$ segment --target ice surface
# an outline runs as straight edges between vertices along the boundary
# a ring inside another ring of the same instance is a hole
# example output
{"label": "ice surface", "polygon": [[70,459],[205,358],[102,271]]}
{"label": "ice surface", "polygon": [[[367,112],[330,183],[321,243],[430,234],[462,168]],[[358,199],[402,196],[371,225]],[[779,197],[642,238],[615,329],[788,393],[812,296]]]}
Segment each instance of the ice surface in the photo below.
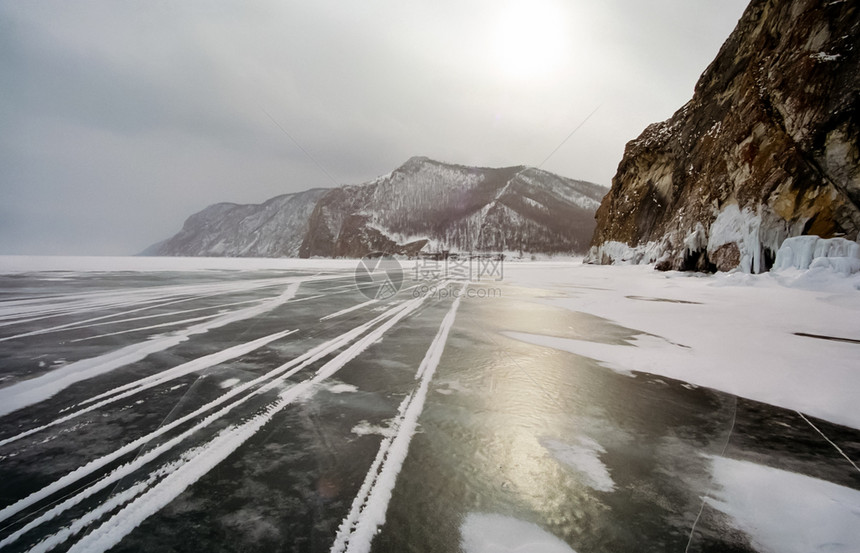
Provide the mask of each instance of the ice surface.
{"label": "ice surface", "polygon": [[[687,254],[706,250],[712,260],[716,251],[726,244],[736,244],[739,254],[738,269],[745,273],[761,273],[768,270],[768,254],[776,251],[789,235],[801,233],[802,229],[799,223],[792,225],[769,212],[754,211],[748,208],[740,209],[737,204],[730,204],[718,213],[710,227],[706,228],[697,222],[694,228],[687,231],[683,239],[683,244]],[[588,262],[620,264],[649,264],[670,259],[676,255],[672,242],[676,242],[678,238],[676,234],[664,236],[661,240],[633,246],[620,242],[608,241],[591,248],[588,255]],[[830,252],[828,256],[847,255]],[[807,262],[802,268],[809,268]]]}
{"label": "ice surface", "polygon": [[602,263],[607,261],[614,265],[647,264],[656,262],[664,253],[662,244],[653,241],[646,244],[633,247],[621,242],[613,241],[607,241],[598,246],[593,246],[589,252],[588,257],[589,260]]}
{"label": "ice surface", "polygon": [[823,239],[817,236],[799,236],[786,239],[778,251],[774,265],[773,270],[778,271],[789,269],[824,269],[845,275],[849,275],[860,271],[860,244],[841,238]]}
{"label": "ice surface", "polygon": [[830,257],[847,257],[860,259],[860,244],[843,238],[832,238],[828,239],[820,239],[816,242],[814,254],[813,258]]}
{"label": "ice surface", "polygon": [[860,259],[849,257],[821,257],[813,260],[810,265],[810,269],[815,270],[825,270],[844,275],[851,275],[860,271]]}
{"label": "ice surface", "polygon": [[748,273],[753,272],[757,273],[761,272],[761,251],[760,234],[762,223],[761,217],[747,208],[740,210],[736,204],[731,204],[721,211],[711,226],[708,235],[707,251],[711,253],[726,243],[736,243],[741,254],[740,267],[742,271]]}
{"label": "ice surface", "polygon": [[527,522],[510,517],[494,514],[470,513],[461,525],[461,547],[465,553],[575,553],[573,549],[562,541],[533,523]]}
{"label": "ice surface", "polygon": [[728,515],[733,525],[751,538],[755,547],[761,551],[785,553],[811,553],[815,552],[846,553],[860,551],[860,491],[807,476],[751,463],[722,457],[714,457],[712,461],[712,469],[717,489],[707,503]]}
{"label": "ice surface", "polygon": [[[555,262],[505,263],[505,283],[532,288],[516,299],[591,314],[632,330],[628,344],[604,343],[578,335],[573,327],[555,325],[558,335],[504,333],[509,337],[584,355],[621,372],[644,371],[724,390],[860,428],[855,396],[860,384],[856,363],[859,345],[796,334],[860,339],[860,273],[844,277],[830,268],[790,269],[760,276],[739,273],[710,276],[656,272],[647,267],[602,267]],[[76,531],[80,550],[97,551],[107,548],[234,452],[288,404],[321,388],[331,393],[353,392],[356,388],[331,378],[411,313],[421,313],[421,299],[379,306],[386,311],[368,323],[353,327],[345,317],[337,321],[345,332],[246,383],[220,376],[212,385],[231,383],[215,399],[112,451],[106,451],[43,489],[0,510],[0,521],[29,510],[16,532],[2,539],[13,541],[50,520],[52,528],[42,534],[57,544]],[[728,459],[713,459],[715,485],[708,501],[751,538],[760,551],[849,551],[847,544],[858,543],[858,492],[815,479]],[[367,472],[367,494],[356,497],[356,514],[346,526],[355,550],[366,550],[384,518],[389,501],[450,330],[454,341],[467,318],[455,325],[453,310],[446,317],[420,365],[415,364],[417,383],[388,428],[378,428],[366,423],[353,426],[356,434],[377,433],[382,437],[354,439],[362,444],[389,440],[375,469]],[[496,514],[468,514],[461,525],[464,552],[544,551],[569,553],[572,549],[537,524]],[[603,446],[584,436],[556,433],[545,435],[537,454],[551,456],[595,490],[615,491],[616,462],[605,466]],[[170,365],[150,381],[143,377],[128,388],[92,391],[93,396],[56,415],[62,418],[81,408],[158,381],[166,389],[188,365]],[[236,418],[236,407],[259,390],[258,400],[277,390],[277,401],[250,417]],[[453,380],[436,381],[437,390],[483,394],[481,387],[463,387]],[[133,486],[102,502],[94,499],[136,474],[141,477]],[[241,352],[227,348],[208,356],[189,360],[198,367]],[[297,379],[299,372],[318,360],[324,366],[304,379]],[[818,258],[829,262],[846,258],[839,249],[827,249],[838,256]],[[247,342],[230,346],[251,350],[258,344]],[[310,314],[312,320],[343,305]],[[208,438],[201,435],[206,425],[213,426]],[[282,284],[270,294],[271,299],[283,292]],[[150,467],[169,452],[171,459]],[[803,528],[806,538],[793,536]],[[52,424],[49,416],[37,424]],[[275,333],[260,340],[279,339]],[[46,506],[35,513],[30,507]],[[606,444],[602,435],[590,433]]]}
{"label": "ice surface", "polygon": [[708,235],[704,227],[701,223],[697,222],[694,230],[685,237],[684,242],[685,248],[688,253],[699,251],[707,247]]}
{"label": "ice surface", "polygon": [[[582,343],[578,340],[543,335],[508,331],[504,331],[504,335],[520,341],[531,344],[569,352],[589,357],[593,357],[592,352],[602,350],[607,344],[586,341]],[[601,358],[602,363],[605,367],[625,376],[634,376],[634,373],[624,367],[624,363],[618,363]]]}
{"label": "ice surface", "polygon": [[799,236],[786,239],[781,246],[777,253],[776,259],[772,270],[782,270],[790,268],[804,269],[808,269],[814,255],[815,245],[821,239],[817,236]]}

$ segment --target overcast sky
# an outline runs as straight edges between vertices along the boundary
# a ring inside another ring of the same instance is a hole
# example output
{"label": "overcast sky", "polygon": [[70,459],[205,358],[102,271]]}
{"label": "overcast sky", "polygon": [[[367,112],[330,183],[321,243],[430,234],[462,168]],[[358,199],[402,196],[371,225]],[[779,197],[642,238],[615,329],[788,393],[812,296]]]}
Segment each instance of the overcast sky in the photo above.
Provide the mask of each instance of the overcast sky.
{"label": "overcast sky", "polygon": [[393,1],[389,0],[339,1],[90,0],[0,0],[0,254],[130,255],[177,232],[188,215],[216,202],[258,203],[276,195],[310,188],[360,183],[389,172],[415,154],[472,166],[540,165],[590,113],[594,114],[543,166],[546,170],[608,186],[627,143],[653,122],[665,119],[690,98],[697,78],[715,56],[745,8],[746,0]]}

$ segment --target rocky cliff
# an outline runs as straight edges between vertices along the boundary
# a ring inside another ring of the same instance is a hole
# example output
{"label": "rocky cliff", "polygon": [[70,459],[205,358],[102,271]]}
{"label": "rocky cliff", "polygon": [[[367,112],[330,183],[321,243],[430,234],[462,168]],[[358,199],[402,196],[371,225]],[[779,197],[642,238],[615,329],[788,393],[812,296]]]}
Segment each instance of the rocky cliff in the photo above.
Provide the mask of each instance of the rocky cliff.
{"label": "rocky cliff", "polygon": [[594,214],[606,189],[595,184],[563,178],[538,169],[525,167],[479,168],[447,164],[416,156],[391,173],[364,184],[280,196],[260,205],[215,204],[190,217],[177,235],[148,249],[145,253],[149,255],[303,257],[360,257],[374,251],[412,255],[420,251],[508,251],[528,253],[572,253],[585,251],[594,229]]}
{"label": "rocky cliff", "polygon": [[597,226],[587,260],[594,262],[656,263],[658,269],[703,270],[727,270],[738,267],[750,272],[768,271],[784,238],[797,235],[842,236],[856,241],[860,227],[860,62],[860,4],[845,0],[753,0],[719,53],[697,83],[693,98],[667,121],[649,126],[638,138],[627,145],[610,190],[597,212]]}

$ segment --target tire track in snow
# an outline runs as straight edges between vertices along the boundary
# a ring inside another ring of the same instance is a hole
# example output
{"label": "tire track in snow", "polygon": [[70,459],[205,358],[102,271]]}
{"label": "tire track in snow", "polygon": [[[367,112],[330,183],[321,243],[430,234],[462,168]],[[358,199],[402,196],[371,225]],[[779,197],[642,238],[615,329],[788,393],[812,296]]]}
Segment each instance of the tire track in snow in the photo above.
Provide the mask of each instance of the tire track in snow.
{"label": "tire track in snow", "polygon": [[429,386],[442,355],[462,297],[462,293],[457,296],[426,353],[416,373],[416,379],[421,379],[418,388],[407,396],[399,407],[397,416],[393,422],[391,435],[385,437],[346,518],[342,521],[330,552],[335,553],[353,552],[358,553],[369,552],[373,538],[385,521],[387,508],[399,473],[407,455],[409,446],[417,427],[417,422],[423,410]]}
{"label": "tire track in snow", "polygon": [[310,277],[288,277],[273,279],[260,279],[252,281],[165,286],[154,286],[132,290],[112,290],[62,295],[30,300],[0,302],[0,321],[38,315],[28,321],[54,317],[72,315],[102,309],[108,309],[150,303],[178,297],[182,297],[179,301],[187,301],[197,298],[239,292],[243,292],[288,284],[310,279]]}
{"label": "tire track in snow", "polygon": [[[320,322],[339,317],[360,309],[374,304],[379,302],[378,298],[369,300],[322,317],[319,320]],[[418,284],[399,291],[405,293],[418,287]]]}
{"label": "tire track in snow", "polygon": [[[37,331],[29,332],[2,338],[2,341],[6,341],[38,334],[51,332],[60,330],[76,324],[80,324],[128,314],[191,300],[197,297],[208,297],[206,296],[192,296],[186,298],[159,303],[138,308],[114,314],[107,315],[48,328]],[[152,300],[148,302],[137,302],[133,304],[105,304],[104,307],[96,307],[83,311],[79,311],[72,309],[52,312],[52,314],[27,318],[10,320],[6,320],[0,323],[0,327],[16,325],[52,318],[64,316],[68,316],[91,311],[104,309],[108,309],[143,303],[152,303],[159,300]]]}
{"label": "tire track in snow", "polygon": [[[68,340],[68,343],[75,343],[107,337],[136,332],[179,325],[213,318],[219,316],[219,313],[194,318],[163,323],[97,335],[72,340]],[[83,327],[74,327],[72,330],[107,324],[112,324],[137,320],[160,317],[204,310],[208,310],[225,307],[231,305],[259,302],[259,300],[247,300],[240,302],[235,302],[231,304],[192,309],[189,310],[135,318],[106,323],[100,323]],[[333,292],[295,299],[290,303],[298,303],[338,294],[345,293],[345,291]]]}
{"label": "tire track in snow", "polygon": [[[72,327],[64,330],[76,330],[111,324],[116,324],[155,318],[159,318],[194,312],[217,309],[238,305],[252,303],[259,303],[260,299],[254,299],[211,306],[138,317],[123,319],[116,321],[110,321],[88,325]],[[218,317],[220,313],[178,321],[174,321],[109,333],[71,340],[67,343],[75,343],[100,338],[166,327]],[[344,293],[348,290],[342,290],[343,286],[320,290],[327,293],[290,300],[293,303],[299,303],[333,295]],[[330,290],[341,290],[334,292]]]}
{"label": "tire track in snow", "polygon": [[0,389],[0,417],[25,407],[47,400],[72,384],[101,375],[126,365],[142,360],[151,354],[165,350],[184,342],[192,335],[201,334],[232,323],[264,314],[282,305],[294,297],[301,283],[297,282],[289,285],[281,295],[261,302],[257,305],[227,313],[217,318],[191,326],[183,330],[157,336],[147,341],[130,345],[97,357],[81,360],[34,378],[22,381]]}
{"label": "tire track in snow", "polygon": [[[0,440],[0,447],[65,422],[105,405],[113,401],[99,401],[129,391],[165,376],[165,371],[112,389],[82,401],[76,405],[78,407],[98,402],[98,405],[88,407],[63,416],[48,423],[28,430],[7,438]],[[311,360],[303,364],[301,368],[327,354],[344,345],[365,331],[373,325],[387,317],[393,315],[403,304],[396,307],[322,345],[268,373],[263,377],[250,381],[253,385],[272,375],[276,376],[279,371],[288,369],[297,363],[303,363],[307,357]],[[212,365],[204,365],[206,360],[225,352],[217,352],[170,369],[176,373],[180,373],[175,378]],[[124,394],[123,396],[114,398],[114,400],[124,398],[131,394]],[[249,344],[233,346],[238,349]],[[285,336],[294,331],[283,334]]]}
{"label": "tire track in snow", "polygon": [[169,369],[110,390],[83,403],[89,405],[71,413],[64,415],[45,424],[28,430],[11,437],[0,440],[0,447],[39,432],[69,421],[82,415],[115,402],[132,396],[140,392],[179,378],[188,374],[208,368],[239,357],[295,332],[297,330],[288,330],[272,334],[258,339],[197,358]]}
{"label": "tire track in snow", "polygon": [[[28,337],[73,330],[95,326],[102,324],[113,324],[123,321],[108,321],[100,323],[96,323],[96,321],[103,321],[116,317],[175,304],[212,296],[217,294],[206,295],[190,297],[159,303],[117,313],[109,314],[91,318],[80,321],[76,321],[55,326],[17,334],[0,338],[0,342],[9,341]],[[4,323],[3,326],[15,324],[19,324],[56,316],[66,316],[76,314],[74,312],[45,317],[40,317],[18,321]],[[108,306],[103,309],[109,309],[117,306]]]}
{"label": "tire track in snow", "polygon": [[[231,290],[210,294],[200,295],[133,310],[75,322],[46,329],[43,333],[67,330],[75,330],[100,326],[130,322],[155,318],[159,318],[201,311],[220,309],[233,306],[260,302],[259,298],[209,306],[128,318],[116,320],[109,320],[88,324],[92,321],[107,319],[123,315],[168,305],[221,295],[232,292],[241,292],[254,291],[253,290]],[[332,290],[342,290],[346,288],[353,289],[354,284],[321,289],[321,292],[331,293]],[[293,301],[305,301],[321,297],[321,294]],[[9,337],[1,340],[8,340],[14,337]],[[17,335],[21,337],[25,335]]]}
{"label": "tire track in snow", "polygon": [[[275,286],[279,284],[293,284],[318,280],[327,280],[345,277],[339,276],[334,276],[323,278],[313,279],[292,277],[287,279],[277,279],[273,284],[270,279],[263,280],[261,284],[255,281],[238,286],[234,284],[226,288],[223,284],[215,285],[216,289],[211,291],[202,290],[195,295],[174,299],[121,312],[103,315],[79,321],[72,322],[0,338],[0,342],[57,332],[74,330],[100,324],[111,324],[143,319],[147,317],[133,318],[116,321],[108,320],[121,316],[166,306],[231,293],[242,293]],[[5,326],[60,316],[69,316],[79,313],[156,302],[175,296],[175,294],[143,300],[135,300],[128,302],[102,305],[86,309],[82,311],[65,311],[46,316],[1,323],[0,326]],[[212,309],[217,307],[214,306],[175,312],[175,314],[187,313],[197,310]],[[259,300],[247,300],[242,302],[234,302],[220,307],[224,307],[246,303],[252,303]],[[169,316],[167,314],[155,314],[146,317]],[[187,291],[183,290],[183,296],[187,295]],[[147,289],[139,292],[148,292]],[[102,323],[96,321],[107,321]]]}
{"label": "tire track in snow", "polygon": [[[357,304],[328,315],[324,316],[319,319],[320,322],[339,317],[379,302],[379,299],[370,299],[370,300]],[[407,292],[417,287],[417,285],[402,290],[402,292]]]}
{"label": "tire track in snow", "polygon": [[[69,331],[108,325],[119,324],[129,322],[180,315],[195,312],[209,310],[222,309],[233,306],[260,302],[259,298],[209,306],[154,314],[115,320],[102,320],[132,313],[182,302],[210,297],[213,295],[204,295],[160,304],[138,309],[66,324],[67,325],[59,325],[45,330],[42,334],[64,331]],[[12,339],[13,337],[4,338],[4,340]],[[22,337],[25,335],[21,334],[16,337]],[[91,322],[93,321],[104,321],[102,322]]]}
{"label": "tire track in snow", "polygon": [[[404,302],[363,324],[314,348],[264,375],[234,388],[220,397],[190,413],[120,448],[112,453],[90,462],[36,492],[1,510],[0,521],[4,521],[25,509],[65,489],[103,467],[130,453],[183,424],[192,420],[248,390],[266,382],[270,382],[235,402],[208,416],[191,428],[155,448],[140,455],[132,461],[115,469],[107,476],[83,491],[55,506],[0,543],[0,547],[7,543],[11,543],[30,530],[50,520],[89,497],[137,470],[176,446],[197,431],[208,426],[251,398],[282,386],[288,378],[315,362],[345,346],[387,318],[392,318],[361,341],[358,347],[348,349],[321,368],[315,377],[321,382],[320,373],[327,374],[335,367],[339,368],[377,340],[398,321],[419,307],[423,299]],[[300,384],[314,383],[312,378]],[[300,388],[301,393],[310,387]]]}
{"label": "tire track in snow", "polygon": [[[317,370],[313,376],[279,393],[278,400],[268,406],[264,412],[253,417],[247,422],[229,427],[221,432],[207,444],[187,453],[180,462],[170,468],[170,474],[74,545],[69,551],[105,551],[115,545],[144,520],[162,508],[211,470],[253,436],[278,413],[297,399],[314,390],[317,385],[331,376],[378,340],[397,323],[420,307],[427,296],[407,301],[344,335],[360,336],[369,327],[387,318],[389,319],[369,332]],[[290,375],[313,362],[309,360],[281,377],[281,382],[273,382],[254,393],[261,393],[279,386]],[[332,341],[339,344],[324,344],[318,348],[317,359],[327,354],[334,346],[341,347],[345,340],[340,337]],[[224,414],[219,412],[210,416],[209,424]],[[236,404],[226,407],[221,411],[230,411]],[[0,510],[0,521],[4,518]]]}
{"label": "tire track in snow", "polygon": [[344,309],[320,318],[319,321],[323,321],[338,317],[344,315],[362,308],[374,304],[379,300],[373,299],[367,301]]}
{"label": "tire track in snow", "polygon": [[[61,544],[110,512],[118,508],[142,493],[160,477],[169,472],[170,466],[168,465],[151,474],[148,478],[111,497],[101,505],[89,512],[69,526],[37,543],[34,547],[29,549],[27,553],[40,553],[49,551]],[[8,540],[10,544],[17,540],[20,535],[14,535],[0,543],[1,548]]]}
{"label": "tire track in snow", "polygon": [[68,340],[67,343],[77,343],[104,338],[120,335],[156,329],[182,325],[200,321],[212,319],[220,315],[217,312],[216,314],[208,315],[187,319],[178,320],[162,323],[141,327],[137,327],[120,331],[113,332],[90,336],[83,338]]}

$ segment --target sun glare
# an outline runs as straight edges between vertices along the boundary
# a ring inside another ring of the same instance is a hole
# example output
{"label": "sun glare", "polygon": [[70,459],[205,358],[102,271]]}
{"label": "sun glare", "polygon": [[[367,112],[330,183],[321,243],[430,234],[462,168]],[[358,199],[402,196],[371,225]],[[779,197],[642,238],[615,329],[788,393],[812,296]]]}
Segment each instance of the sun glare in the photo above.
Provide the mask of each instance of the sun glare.
{"label": "sun glare", "polygon": [[545,78],[560,68],[568,47],[565,31],[564,11],[553,1],[530,2],[526,1],[517,1],[506,4],[498,19],[495,37],[495,53],[497,66],[505,76],[517,79],[530,79]]}

